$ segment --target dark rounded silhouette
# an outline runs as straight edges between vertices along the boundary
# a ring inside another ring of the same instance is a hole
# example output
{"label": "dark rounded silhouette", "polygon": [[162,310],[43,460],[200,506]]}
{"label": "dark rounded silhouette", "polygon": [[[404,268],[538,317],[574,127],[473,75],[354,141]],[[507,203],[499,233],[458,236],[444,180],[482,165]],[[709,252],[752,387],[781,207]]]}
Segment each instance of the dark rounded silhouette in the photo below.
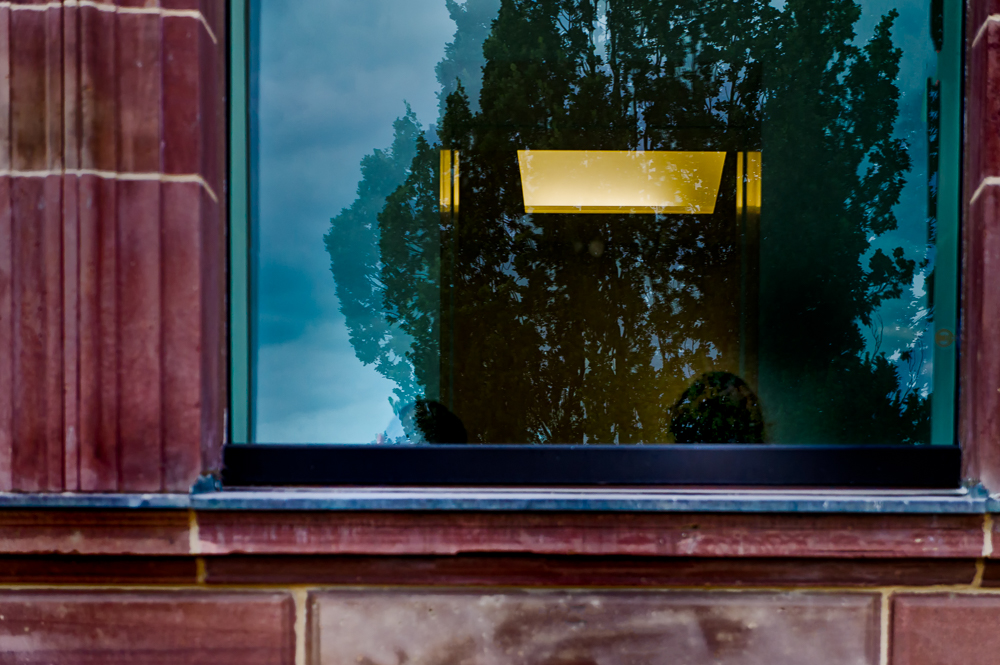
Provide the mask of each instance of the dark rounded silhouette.
{"label": "dark rounded silhouette", "polygon": [[764,423],[756,396],[744,380],[731,373],[718,371],[703,374],[684,392],[671,409],[670,431],[677,443],[764,443]]}
{"label": "dark rounded silhouette", "polygon": [[405,406],[400,415],[400,419],[407,438],[414,443],[441,444],[463,444],[468,443],[468,435],[464,425],[460,419],[445,406],[437,401],[422,399]]}

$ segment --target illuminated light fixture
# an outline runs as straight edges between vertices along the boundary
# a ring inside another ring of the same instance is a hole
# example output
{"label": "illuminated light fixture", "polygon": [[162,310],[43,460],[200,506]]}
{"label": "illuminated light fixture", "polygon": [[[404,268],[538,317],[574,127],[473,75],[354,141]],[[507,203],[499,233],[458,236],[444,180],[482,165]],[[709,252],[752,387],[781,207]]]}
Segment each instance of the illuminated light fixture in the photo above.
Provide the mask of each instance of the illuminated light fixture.
{"label": "illuminated light fixture", "polygon": [[[761,206],[762,173],[761,152],[737,152],[737,187],[736,196],[737,214],[742,214],[744,190],[746,190],[746,208],[751,212],[759,215]],[[746,165],[744,169],[744,160]],[[744,170],[746,171],[744,178]]]}
{"label": "illuminated light fixture", "polygon": [[459,152],[451,150],[440,150],[440,210],[442,214],[457,214],[459,205]]}
{"label": "illuminated light fixture", "polygon": [[551,150],[518,150],[518,156],[525,213],[656,213],[709,214],[714,213],[726,152]]}

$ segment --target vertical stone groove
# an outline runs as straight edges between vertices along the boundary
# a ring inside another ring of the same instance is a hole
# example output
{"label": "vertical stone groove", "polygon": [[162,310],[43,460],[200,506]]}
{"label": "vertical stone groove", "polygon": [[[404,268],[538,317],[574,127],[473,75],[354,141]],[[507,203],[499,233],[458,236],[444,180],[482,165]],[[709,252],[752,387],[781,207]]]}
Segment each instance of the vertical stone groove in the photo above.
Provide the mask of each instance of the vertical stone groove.
{"label": "vertical stone groove", "polygon": [[[0,491],[186,491],[201,471],[201,441],[214,439],[219,425],[204,414],[218,410],[222,364],[204,358],[225,324],[223,301],[213,284],[224,268],[222,256],[206,255],[204,238],[223,233],[224,209],[214,192],[224,192],[222,177],[225,124],[220,116],[203,116],[201,109],[221,104],[224,46],[212,38],[223,26],[209,25],[221,0],[204,0],[185,10],[78,2],[19,5],[0,3],[0,418]],[[203,145],[206,136],[222,137],[220,144]]]}

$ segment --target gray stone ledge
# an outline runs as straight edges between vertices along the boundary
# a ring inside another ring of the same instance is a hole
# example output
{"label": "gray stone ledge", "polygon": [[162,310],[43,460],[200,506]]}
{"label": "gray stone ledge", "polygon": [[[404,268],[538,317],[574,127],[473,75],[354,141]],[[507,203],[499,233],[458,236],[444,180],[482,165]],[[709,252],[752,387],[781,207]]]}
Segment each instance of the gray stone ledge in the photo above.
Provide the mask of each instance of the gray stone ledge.
{"label": "gray stone ledge", "polygon": [[190,495],[186,494],[137,493],[0,493],[0,509],[56,509],[61,508],[84,509],[186,509],[190,507]]}
{"label": "gray stone ledge", "polygon": [[336,488],[332,489],[297,489],[229,490],[190,494],[120,494],[76,493],[42,494],[0,493],[0,509],[175,509],[255,511],[541,511],[790,513],[941,514],[977,514],[1000,512],[1000,497],[987,497],[981,489],[889,491],[819,490],[651,490],[633,489],[381,488]]}
{"label": "gray stone ledge", "polygon": [[415,511],[426,510],[453,511],[574,511],[647,512],[842,513],[868,513],[981,514],[987,511],[986,493],[965,490],[927,491],[805,491],[744,490],[740,491],[602,489],[519,489],[383,488],[343,488],[318,490],[223,491],[192,495],[191,507],[198,510],[238,510]]}

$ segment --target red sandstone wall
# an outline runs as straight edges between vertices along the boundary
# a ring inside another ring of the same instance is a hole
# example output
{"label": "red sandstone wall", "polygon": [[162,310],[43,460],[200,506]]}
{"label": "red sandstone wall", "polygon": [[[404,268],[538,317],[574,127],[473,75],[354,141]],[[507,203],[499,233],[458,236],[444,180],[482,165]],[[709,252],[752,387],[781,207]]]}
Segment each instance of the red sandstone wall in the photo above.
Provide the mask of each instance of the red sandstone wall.
{"label": "red sandstone wall", "polygon": [[[225,373],[225,29],[224,0],[76,0],[64,2],[0,1],[0,491],[186,491],[202,469],[215,469],[222,437]],[[1000,0],[975,0],[969,4],[965,197],[961,425],[967,475],[1000,489],[1000,301],[992,291],[1000,281],[1000,15]]]}
{"label": "red sandstone wall", "polygon": [[[338,665],[538,665],[697,664],[944,665],[1000,663],[1000,555],[998,523],[983,515],[659,515],[375,513],[237,513],[198,511],[1,510],[0,529],[0,663],[170,663]],[[216,465],[222,419],[224,242],[223,0],[82,0],[46,3],[0,0],[0,491],[186,491],[200,470]],[[968,474],[1000,490],[1000,188],[1000,0],[975,0],[970,6],[966,190],[962,432]]]}
{"label": "red sandstone wall", "polygon": [[[222,436],[225,375],[225,11],[224,0],[80,0],[61,2],[15,0],[0,2],[0,491],[186,491],[202,469],[215,469]],[[1000,489],[1000,301],[991,285],[1000,284],[1000,15],[999,0],[974,0],[969,4],[965,197],[961,425],[967,476]]]}
{"label": "red sandstone wall", "polygon": [[4,594],[0,639],[0,663],[191,663],[221,665],[281,664],[456,665],[461,663],[599,665],[670,663],[674,665],[960,665],[997,663],[1000,635],[992,626],[1000,604],[996,595],[913,590],[888,594],[878,589],[850,592],[779,593],[755,591],[570,591],[450,590],[445,591],[261,590],[251,592],[146,589],[114,592],[26,591]]}
{"label": "red sandstone wall", "polygon": [[0,3],[0,491],[187,491],[202,467],[202,445],[211,453],[221,440],[224,304],[225,124],[224,69],[224,0],[139,0],[59,2],[16,0]]}
{"label": "red sandstone wall", "polygon": [[651,515],[343,513],[232,513],[205,511],[7,511],[0,512],[0,663],[282,663],[302,665],[707,665],[960,665],[1000,663],[1000,638],[995,618],[1000,608],[1000,551],[994,554],[997,527],[980,515]]}
{"label": "red sandstone wall", "polygon": [[966,103],[966,130],[964,179],[965,216],[963,220],[963,251],[962,347],[960,401],[962,405],[960,433],[967,476],[981,479],[993,491],[1000,490],[1000,294],[997,289],[1000,284],[1000,0],[970,0],[967,6]]}

